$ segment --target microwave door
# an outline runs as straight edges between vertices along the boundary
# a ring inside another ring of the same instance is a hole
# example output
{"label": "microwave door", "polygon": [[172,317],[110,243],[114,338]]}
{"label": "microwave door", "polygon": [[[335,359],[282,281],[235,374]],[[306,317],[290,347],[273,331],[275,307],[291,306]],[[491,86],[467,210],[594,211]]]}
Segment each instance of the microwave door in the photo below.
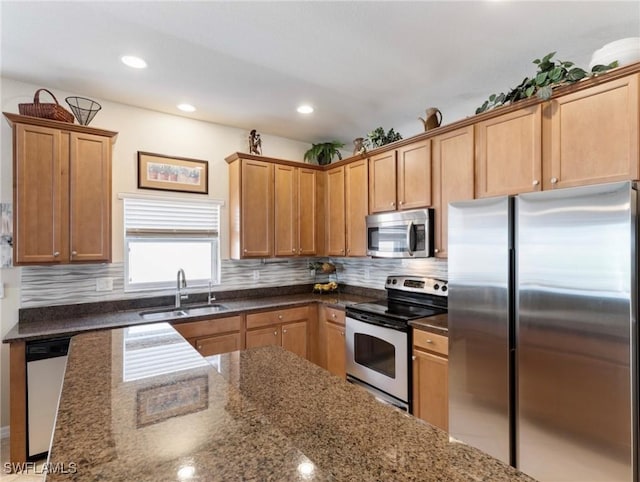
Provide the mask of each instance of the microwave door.
{"label": "microwave door", "polygon": [[395,224],[390,226],[380,226],[378,231],[379,251],[382,253],[402,253],[407,251],[407,231],[404,225]]}

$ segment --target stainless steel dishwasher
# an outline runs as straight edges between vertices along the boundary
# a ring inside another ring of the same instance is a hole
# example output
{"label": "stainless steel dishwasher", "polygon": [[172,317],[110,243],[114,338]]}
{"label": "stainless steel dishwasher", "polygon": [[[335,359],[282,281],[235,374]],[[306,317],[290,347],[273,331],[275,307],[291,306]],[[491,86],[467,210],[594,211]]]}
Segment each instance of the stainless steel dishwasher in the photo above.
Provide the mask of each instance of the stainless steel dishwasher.
{"label": "stainless steel dishwasher", "polygon": [[60,394],[65,371],[70,337],[33,341],[26,344],[27,384],[27,456],[29,460],[35,460],[41,458],[47,454],[51,441]]}

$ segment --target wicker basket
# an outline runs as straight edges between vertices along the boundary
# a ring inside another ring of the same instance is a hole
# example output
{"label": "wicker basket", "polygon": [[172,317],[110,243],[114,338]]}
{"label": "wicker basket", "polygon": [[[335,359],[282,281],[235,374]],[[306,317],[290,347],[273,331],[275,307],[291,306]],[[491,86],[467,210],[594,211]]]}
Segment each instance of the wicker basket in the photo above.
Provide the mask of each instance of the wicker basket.
{"label": "wicker basket", "polygon": [[[34,103],[23,103],[19,104],[19,114],[49,119],[70,123],[74,123],[74,117],[72,113],[68,111],[58,104],[56,97],[47,89],[41,88],[36,91],[34,95]],[[41,91],[45,91],[54,99],[55,103],[40,103],[39,96]]]}

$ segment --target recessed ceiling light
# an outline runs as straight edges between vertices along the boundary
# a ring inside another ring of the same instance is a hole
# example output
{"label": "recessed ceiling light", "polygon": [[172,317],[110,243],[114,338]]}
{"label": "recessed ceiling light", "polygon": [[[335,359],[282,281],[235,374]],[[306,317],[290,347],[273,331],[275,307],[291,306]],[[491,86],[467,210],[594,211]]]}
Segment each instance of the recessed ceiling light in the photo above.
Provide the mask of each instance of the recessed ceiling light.
{"label": "recessed ceiling light", "polygon": [[303,114],[309,114],[313,112],[314,110],[312,106],[308,105],[301,105],[297,108],[297,112]]}
{"label": "recessed ceiling light", "polygon": [[177,105],[178,109],[179,109],[185,112],[194,112],[196,109],[193,105],[184,103]]}
{"label": "recessed ceiling light", "polygon": [[127,56],[129,55],[121,57],[121,61],[126,65],[132,68],[141,69],[142,69],[147,67],[147,63],[141,58],[134,56]]}

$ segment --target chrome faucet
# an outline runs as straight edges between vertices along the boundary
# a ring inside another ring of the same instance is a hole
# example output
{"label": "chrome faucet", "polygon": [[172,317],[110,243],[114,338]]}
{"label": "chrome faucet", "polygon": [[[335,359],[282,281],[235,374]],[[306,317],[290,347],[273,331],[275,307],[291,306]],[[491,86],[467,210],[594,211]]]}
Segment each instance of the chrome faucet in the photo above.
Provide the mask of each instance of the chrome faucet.
{"label": "chrome faucet", "polygon": [[[186,277],[183,269],[181,267],[177,273],[177,282],[175,298],[175,308],[181,308],[181,300],[189,298],[187,294],[182,295],[181,289],[187,287]],[[182,282],[181,280],[182,277]]]}

